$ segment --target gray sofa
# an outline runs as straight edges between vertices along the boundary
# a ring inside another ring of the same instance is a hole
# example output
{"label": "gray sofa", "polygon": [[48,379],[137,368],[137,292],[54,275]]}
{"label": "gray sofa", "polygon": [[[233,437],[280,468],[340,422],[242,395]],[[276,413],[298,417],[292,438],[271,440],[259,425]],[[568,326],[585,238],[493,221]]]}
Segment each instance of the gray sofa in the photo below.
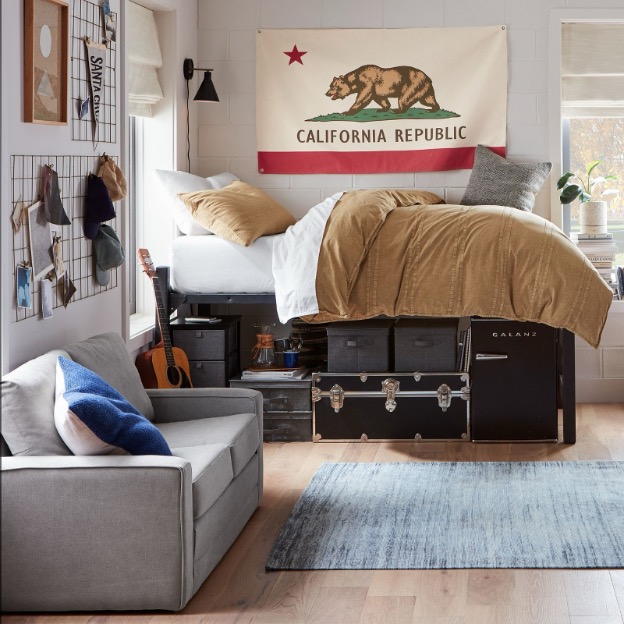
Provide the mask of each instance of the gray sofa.
{"label": "gray sofa", "polygon": [[[144,390],[121,336],[109,332],[31,360],[2,378],[2,423],[3,453],[1,475],[1,598],[3,611],[139,610],[146,609],[180,610],[189,601],[240,533],[258,505],[262,492],[262,397],[257,391],[223,388]],[[57,355],[68,357],[103,377],[162,432],[174,456],[134,455],[74,456],[65,445],[54,425],[55,379]]]}

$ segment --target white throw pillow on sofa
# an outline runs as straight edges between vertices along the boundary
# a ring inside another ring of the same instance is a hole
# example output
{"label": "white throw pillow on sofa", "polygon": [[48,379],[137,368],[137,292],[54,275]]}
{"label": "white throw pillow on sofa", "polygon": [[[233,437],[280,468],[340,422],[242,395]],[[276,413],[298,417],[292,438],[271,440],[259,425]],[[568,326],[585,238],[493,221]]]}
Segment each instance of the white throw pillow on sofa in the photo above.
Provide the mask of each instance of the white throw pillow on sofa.
{"label": "white throw pillow on sofa", "polygon": [[189,210],[178,197],[178,193],[183,193],[222,188],[238,178],[231,173],[225,172],[206,178],[185,172],[166,170],[155,170],[155,176],[165,192],[167,204],[173,216],[178,229],[186,235],[204,235],[212,233],[200,225],[192,216]]}

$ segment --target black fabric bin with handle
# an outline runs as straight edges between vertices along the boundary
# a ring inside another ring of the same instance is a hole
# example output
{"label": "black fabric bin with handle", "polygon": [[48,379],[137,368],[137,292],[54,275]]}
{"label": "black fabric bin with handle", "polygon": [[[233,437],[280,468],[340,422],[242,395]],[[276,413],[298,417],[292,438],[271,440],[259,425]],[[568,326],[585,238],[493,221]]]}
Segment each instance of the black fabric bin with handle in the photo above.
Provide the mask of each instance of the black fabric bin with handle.
{"label": "black fabric bin with handle", "polygon": [[456,361],[458,318],[401,318],[396,321],[394,328],[394,370],[398,372],[450,372],[455,370]]}
{"label": "black fabric bin with handle", "polygon": [[372,319],[370,320],[330,323],[327,328],[328,344],[328,372],[381,372],[390,370],[390,344],[391,328],[394,323],[394,319]]}

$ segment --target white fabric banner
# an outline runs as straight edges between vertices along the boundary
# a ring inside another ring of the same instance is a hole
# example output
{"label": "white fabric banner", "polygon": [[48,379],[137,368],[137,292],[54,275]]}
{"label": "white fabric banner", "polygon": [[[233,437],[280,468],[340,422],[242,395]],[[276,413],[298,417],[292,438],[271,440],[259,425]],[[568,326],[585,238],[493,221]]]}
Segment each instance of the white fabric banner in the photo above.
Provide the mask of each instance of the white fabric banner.
{"label": "white fabric banner", "polygon": [[93,42],[88,38],[84,38],[87,54],[87,60],[91,98],[91,105],[93,136],[94,142],[97,132],[97,126],[99,118],[100,105],[102,102],[104,91],[104,79],[106,64],[106,45]]}
{"label": "white fabric banner", "polygon": [[256,44],[257,143],[259,171],[263,173],[359,173],[437,170],[471,168],[477,144],[482,144],[504,156],[506,141],[507,69],[506,30],[504,26],[468,28],[281,30],[258,30]]}

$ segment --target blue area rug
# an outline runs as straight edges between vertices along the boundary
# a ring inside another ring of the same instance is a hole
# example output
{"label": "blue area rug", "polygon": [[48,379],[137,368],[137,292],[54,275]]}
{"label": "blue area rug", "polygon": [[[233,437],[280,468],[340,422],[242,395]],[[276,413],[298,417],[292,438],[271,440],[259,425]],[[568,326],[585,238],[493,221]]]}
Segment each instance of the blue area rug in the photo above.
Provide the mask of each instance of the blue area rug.
{"label": "blue area rug", "polygon": [[318,470],[296,504],[273,547],[266,565],[267,570],[359,569],[546,568],[624,568],[624,462],[604,461],[544,462],[325,463]]}

